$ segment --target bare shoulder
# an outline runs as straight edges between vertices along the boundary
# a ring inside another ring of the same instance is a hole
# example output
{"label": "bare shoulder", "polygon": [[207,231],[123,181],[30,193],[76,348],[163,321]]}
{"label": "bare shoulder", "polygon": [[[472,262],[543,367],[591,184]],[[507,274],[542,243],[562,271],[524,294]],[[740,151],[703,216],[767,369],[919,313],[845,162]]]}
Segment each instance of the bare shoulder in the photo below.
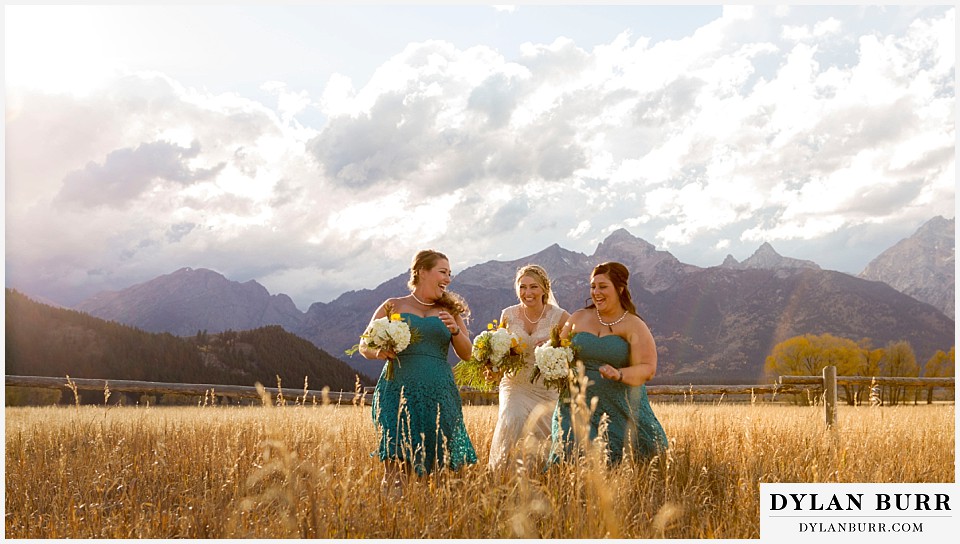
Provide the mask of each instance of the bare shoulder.
{"label": "bare shoulder", "polygon": [[378,309],[378,313],[386,313],[386,309],[390,307],[393,312],[403,312],[409,310],[409,300],[405,297],[392,297],[394,298],[389,298],[382,303]]}
{"label": "bare shoulder", "polygon": [[636,315],[631,314],[626,317],[624,325],[631,331],[641,337],[652,337],[652,334],[648,326],[645,321]]}
{"label": "bare shoulder", "polygon": [[509,306],[502,309],[501,314],[503,315],[512,314],[516,313],[519,309],[520,308],[520,304],[516,304]]}
{"label": "bare shoulder", "polygon": [[587,309],[579,309],[570,314],[568,321],[575,324],[585,323],[590,316],[595,314]]}
{"label": "bare shoulder", "polygon": [[625,320],[630,327],[635,327],[645,329],[649,329],[645,321],[637,315],[631,313],[626,316]]}

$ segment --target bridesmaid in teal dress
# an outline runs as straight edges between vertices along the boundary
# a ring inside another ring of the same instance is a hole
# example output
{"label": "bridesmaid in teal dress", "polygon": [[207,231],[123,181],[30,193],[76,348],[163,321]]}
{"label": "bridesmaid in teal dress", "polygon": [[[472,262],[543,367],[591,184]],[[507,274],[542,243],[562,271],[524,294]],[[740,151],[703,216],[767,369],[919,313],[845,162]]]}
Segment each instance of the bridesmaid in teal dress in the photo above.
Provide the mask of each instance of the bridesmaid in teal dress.
{"label": "bridesmaid in teal dress", "polygon": [[[667,436],[649,404],[645,384],[655,375],[657,362],[656,346],[650,330],[637,313],[628,288],[629,270],[620,263],[608,262],[596,266],[591,275],[591,305],[572,314],[561,334],[561,338],[571,338],[572,345],[578,348],[578,359],[583,362],[589,382],[586,391],[586,406],[596,397],[597,405],[589,420],[589,436],[591,440],[597,437],[602,416],[607,415],[607,456],[611,465],[621,462],[625,454],[638,459],[650,459],[668,448]],[[569,395],[562,395],[554,412],[552,431],[552,462],[572,454],[575,439],[571,424],[571,400]]]}
{"label": "bridesmaid in teal dress", "polygon": [[383,483],[385,489],[392,487],[401,492],[404,481],[411,471],[420,476],[445,467],[456,470],[466,464],[476,463],[477,457],[463,422],[461,399],[447,357],[450,344],[461,359],[469,358],[472,346],[464,321],[469,315],[467,304],[457,295],[446,290],[452,278],[449,262],[444,254],[431,250],[422,250],[414,257],[408,284],[412,292],[407,296],[389,299],[379,306],[371,321],[385,316],[388,310],[401,315],[419,334],[419,338],[398,354],[361,345],[359,352],[367,359],[395,360],[393,379],[386,379],[386,363],[374,391],[372,417],[379,433],[378,455],[385,468]]}

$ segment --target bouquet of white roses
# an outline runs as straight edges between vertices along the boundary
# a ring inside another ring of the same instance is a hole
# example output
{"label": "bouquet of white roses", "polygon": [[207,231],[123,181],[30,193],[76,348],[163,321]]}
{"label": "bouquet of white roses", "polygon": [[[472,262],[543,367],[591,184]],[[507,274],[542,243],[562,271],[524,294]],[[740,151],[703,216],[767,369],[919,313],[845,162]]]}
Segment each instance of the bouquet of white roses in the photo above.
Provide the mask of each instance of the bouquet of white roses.
{"label": "bouquet of white roses", "polygon": [[569,390],[569,385],[576,356],[576,350],[570,339],[561,339],[559,325],[551,331],[550,341],[535,348],[534,352],[535,360],[534,369],[530,379],[531,383],[542,377],[544,385],[549,388],[557,389],[561,394]]}
{"label": "bouquet of white roses", "polygon": [[[391,305],[385,306],[386,316],[373,320],[361,336],[359,343],[345,353],[353,355],[361,346],[370,348],[387,350],[399,354],[411,344],[419,340],[418,331],[402,318],[399,313],[394,313]],[[388,381],[394,378],[394,359],[387,359],[385,377]],[[399,365],[399,356],[395,362]]]}
{"label": "bouquet of white roses", "polygon": [[505,320],[498,325],[495,319],[486,330],[477,335],[474,339],[470,359],[457,364],[454,368],[455,381],[460,385],[469,386],[484,391],[492,390],[494,384],[487,377],[501,372],[509,374],[514,374],[524,367],[523,346],[518,336],[507,329]]}

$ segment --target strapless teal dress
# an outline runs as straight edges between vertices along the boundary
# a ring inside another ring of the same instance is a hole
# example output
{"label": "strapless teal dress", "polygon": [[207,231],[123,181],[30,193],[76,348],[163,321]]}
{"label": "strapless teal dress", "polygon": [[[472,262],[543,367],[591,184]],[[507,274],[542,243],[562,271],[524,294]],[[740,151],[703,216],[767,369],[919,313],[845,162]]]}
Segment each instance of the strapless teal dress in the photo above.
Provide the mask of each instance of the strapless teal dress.
{"label": "strapless teal dress", "polygon": [[372,414],[379,436],[378,454],[381,461],[399,459],[408,462],[420,476],[444,466],[456,470],[465,464],[477,463],[477,455],[464,425],[461,400],[447,357],[451,335],[448,329],[437,316],[424,317],[403,312],[402,317],[420,333],[420,339],[398,354],[399,364],[394,361],[394,380],[385,379],[386,363],[374,391]]}
{"label": "strapless teal dress", "polygon": [[[610,464],[620,463],[625,454],[640,459],[648,459],[664,451],[668,446],[666,434],[650,406],[645,385],[632,386],[603,378],[597,369],[607,363],[616,368],[629,367],[629,345],[621,336],[611,335],[599,337],[590,333],[581,332],[573,335],[572,344],[580,348],[578,356],[583,363],[589,381],[586,394],[587,406],[595,396],[599,402],[590,419],[589,438],[596,439],[602,415],[608,415],[607,438],[607,453]],[[551,461],[555,462],[572,454],[574,439],[571,424],[571,410],[569,394],[559,399],[554,412],[552,427],[552,450]]]}

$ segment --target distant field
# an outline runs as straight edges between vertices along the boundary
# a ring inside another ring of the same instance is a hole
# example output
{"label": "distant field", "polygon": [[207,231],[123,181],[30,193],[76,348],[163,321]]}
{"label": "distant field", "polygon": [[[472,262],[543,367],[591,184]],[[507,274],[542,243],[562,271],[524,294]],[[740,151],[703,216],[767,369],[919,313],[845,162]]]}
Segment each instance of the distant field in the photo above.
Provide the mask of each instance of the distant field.
{"label": "distant field", "polygon": [[595,456],[542,473],[538,470],[487,471],[485,464],[496,419],[496,406],[465,406],[465,418],[481,462],[458,473],[412,483],[401,505],[380,495],[381,465],[370,456],[376,439],[369,408],[346,406],[223,407],[77,407],[6,408],[6,538],[601,538],[759,538],[759,482],[954,482],[954,406],[840,407],[838,425],[832,430],[825,429],[822,408],[757,404],[657,404],[653,406],[672,442],[666,457],[645,465],[628,462],[611,470],[600,468]]}

